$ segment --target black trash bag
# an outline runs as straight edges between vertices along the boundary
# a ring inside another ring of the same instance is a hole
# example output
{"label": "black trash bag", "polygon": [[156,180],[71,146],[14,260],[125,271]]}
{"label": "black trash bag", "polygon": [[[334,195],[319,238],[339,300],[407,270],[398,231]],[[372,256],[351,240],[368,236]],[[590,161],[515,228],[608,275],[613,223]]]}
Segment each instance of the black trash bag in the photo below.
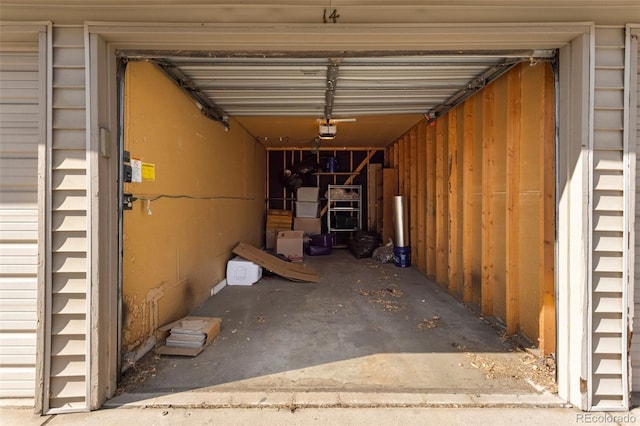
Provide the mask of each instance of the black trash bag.
{"label": "black trash bag", "polygon": [[314,156],[308,156],[298,163],[294,164],[291,168],[292,172],[301,175],[305,175],[315,173],[321,171],[321,167]]}
{"label": "black trash bag", "polygon": [[379,245],[379,235],[374,232],[369,232],[360,230],[355,233],[353,238],[349,240],[349,248],[357,259],[371,257],[374,251]]}
{"label": "black trash bag", "polygon": [[287,169],[284,172],[281,179],[282,182],[285,187],[292,192],[295,193],[299,187],[303,186],[303,177],[296,173],[292,173],[292,171]]}

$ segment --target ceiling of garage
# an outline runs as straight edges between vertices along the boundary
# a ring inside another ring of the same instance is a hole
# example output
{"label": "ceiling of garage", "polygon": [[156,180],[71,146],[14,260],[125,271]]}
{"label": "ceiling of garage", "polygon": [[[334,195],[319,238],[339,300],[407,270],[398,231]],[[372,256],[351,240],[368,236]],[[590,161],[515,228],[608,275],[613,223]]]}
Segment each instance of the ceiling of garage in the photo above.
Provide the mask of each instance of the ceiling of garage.
{"label": "ceiling of garage", "polygon": [[205,114],[230,126],[237,122],[263,143],[271,147],[304,147],[312,145],[318,134],[320,120],[338,120],[335,139],[320,141],[323,147],[385,147],[421,120],[436,117],[471,95],[520,62],[553,58],[553,50],[538,51],[496,52],[452,52],[424,53],[404,52],[392,54],[327,52],[297,52],[294,57],[289,53],[256,53],[218,54],[211,52],[120,52],[130,60],[152,60],[196,100]]}

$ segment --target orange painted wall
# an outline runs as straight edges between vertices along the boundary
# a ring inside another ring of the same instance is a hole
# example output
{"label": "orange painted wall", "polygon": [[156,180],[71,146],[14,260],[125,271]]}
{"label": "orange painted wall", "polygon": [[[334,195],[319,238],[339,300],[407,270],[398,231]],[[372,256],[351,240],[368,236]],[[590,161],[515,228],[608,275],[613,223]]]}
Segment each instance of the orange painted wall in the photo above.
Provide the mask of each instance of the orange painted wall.
{"label": "orange painted wall", "polygon": [[[260,247],[264,225],[264,206],[266,150],[233,120],[227,133],[219,123],[204,117],[192,100],[153,64],[146,62],[128,63],[125,79],[125,149],[131,152],[131,157],[155,165],[156,180],[125,184],[125,191],[139,198],[132,211],[124,211],[123,300],[123,352],[136,351],[153,336],[156,328],[185,315],[209,297],[212,288],[225,278],[227,260],[233,257],[231,250],[240,240]],[[150,202],[144,200],[162,197]]]}

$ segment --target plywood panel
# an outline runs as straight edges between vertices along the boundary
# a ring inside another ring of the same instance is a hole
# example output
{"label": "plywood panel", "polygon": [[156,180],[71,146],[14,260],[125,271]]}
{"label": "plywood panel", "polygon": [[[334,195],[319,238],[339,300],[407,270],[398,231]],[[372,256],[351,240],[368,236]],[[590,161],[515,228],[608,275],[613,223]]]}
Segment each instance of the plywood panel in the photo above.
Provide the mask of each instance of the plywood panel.
{"label": "plywood panel", "polygon": [[418,165],[417,146],[417,127],[413,127],[407,136],[409,147],[409,189],[408,193],[409,209],[410,242],[412,263],[416,264],[420,254],[419,247],[416,243],[418,238],[417,237],[417,169]]}
{"label": "plywood panel", "polygon": [[492,204],[492,193],[494,185],[493,179],[495,134],[496,123],[495,110],[494,89],[492,84],[482,92],[483,105],[482,150],[483,167],[482,172],[482,296],[481,305],[482,315],[493,315],[494,269],[493,244],[494,240],[492,235],[494,222]]}
{"label": "plywood panel", "polygon": [[460,171],[458,141],[459,137],[458,124],[461,120],[458,119],[458,115],[462,111],[462,107],[456,107],[450,111],[449,115],[447,141],[448,139],[448,169],[449,173],[448,186],[448,219],[447,223],[448,229],[448,287],[450,292],[461,293],[462,287],[462,272],[460,260],[462,248],[461,243],[461,212],[459,208],[459,203],[460,181],[459,177]]}
{"label": "plywood panel", "polygon": [[426,274],[426,263],[427,259],[426,246],[426,124],[423,120],[419,125],[417,129],[417,204],[416,208],[417,220],[417,241],[413,244],[418,248],[417,266],[420,271]]}
{"label": "plywood panel", "polygon": [[436,128],[434,123],[427,128],[426,155],[426,171],[427,175],[426,180],[426,240],[427,260],[426,264],[427,276],[435,277],[436,271]]}
{"label": "plywood panel", "polygon": [[464,119],[463,124],[464,127],[462,156],[463,160],[462,169],[462,194],[463,198],[462,225],[463,232],[462,239],[462,246],[463,290],[462,294],[464,303],[471,303],[473,300],[473,257],[474,259],[473,240],[474,229],[473,222],[473,177],[474,172],[473,161],[474,149],[473,151],[474,135],[474,111],[472,102],[466,102],[463,106]]}

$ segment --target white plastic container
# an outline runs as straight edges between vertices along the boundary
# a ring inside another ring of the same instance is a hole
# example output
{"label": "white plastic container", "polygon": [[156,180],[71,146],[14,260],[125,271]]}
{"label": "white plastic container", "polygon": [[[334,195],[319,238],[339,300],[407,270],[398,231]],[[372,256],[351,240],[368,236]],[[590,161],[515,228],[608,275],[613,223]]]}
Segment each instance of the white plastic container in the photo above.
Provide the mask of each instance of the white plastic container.
{"label": "white plastic container", "polygon": [[227,264],[226,279],[228,285],[251,285],[258,281],[262,276],[262,267],[252,262],[241,257],[238,256],[233,259],[229,260]]}
{"label": "white plastic container", "polygon": [[317,202],[308,202],[296,201],[296,217],[301,218],[314,218],[318,217],[319,203]]}
{"label": "white plastic container", "polygon": [[317,202],[319,198],[319,187],[298,187],[296,195],[296,200],[302,202]]}

